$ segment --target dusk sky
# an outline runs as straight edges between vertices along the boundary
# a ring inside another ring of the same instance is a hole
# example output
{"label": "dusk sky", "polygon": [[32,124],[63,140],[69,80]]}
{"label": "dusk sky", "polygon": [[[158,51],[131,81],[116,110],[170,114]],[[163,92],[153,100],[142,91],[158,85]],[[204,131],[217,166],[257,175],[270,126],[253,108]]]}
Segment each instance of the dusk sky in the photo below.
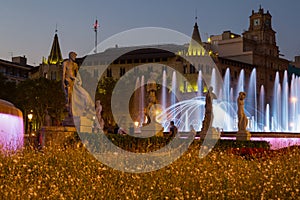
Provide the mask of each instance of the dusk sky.
{"label": "dusk sky", "polygon": [[195,20],[195,11],[197,8],[198,23],[201,36],[203,41],[207,41],[207,36],[221,34],[223,31],[230,30],[235,33],[240,34],[249,27],[249,18],[252,10],[258,11],[260,3],[264,10],[268,10],[273,17],[272,22],[273,29],[277,32],[276,39],[281,54],[285,55],[286,59],[293,60],[295,55],[300,55],[300,1],[296,0],[283,1],[260,0],[243,1],[237,0],[215,0],[211,1],[193,0],[187,1],[165,0],[154,0],[150,1],[142,0],[113,0],[109,1],[93,0],[57,0],[45,1],[29,0],[23,1],[11,0],[1,4],[0,11],[0,24],[1,28],[0,35],[0,59],[11,60],[11,55],[16,56],[26,56],[29,64],[37,65],[42,62],[42,57],[48,57],[57,25],[59,40],[63,57],[67,58],[68,52],[73,51],[77,52],[79,57],[86,55],[94,48],[94,37],[93,24],[97,16],[100,26],[98,32],[98,43],[117,33],[134,28],[143,27],[161,27],[175,30],[190,36],[192,31]]}

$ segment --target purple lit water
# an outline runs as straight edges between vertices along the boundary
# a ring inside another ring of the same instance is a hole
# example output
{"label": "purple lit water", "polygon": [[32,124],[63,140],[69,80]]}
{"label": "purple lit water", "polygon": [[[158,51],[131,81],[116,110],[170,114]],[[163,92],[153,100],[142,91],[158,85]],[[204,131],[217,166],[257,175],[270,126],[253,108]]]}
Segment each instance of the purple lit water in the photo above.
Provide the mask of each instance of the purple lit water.
{"label": "purple lit water", "polygon": [[17,116],[8,114],[0,113],[0,149],[3,150],[14,150],[12,151],[19,149],[23,147],[24,135],[24,131],[23,120],[22,116]]}

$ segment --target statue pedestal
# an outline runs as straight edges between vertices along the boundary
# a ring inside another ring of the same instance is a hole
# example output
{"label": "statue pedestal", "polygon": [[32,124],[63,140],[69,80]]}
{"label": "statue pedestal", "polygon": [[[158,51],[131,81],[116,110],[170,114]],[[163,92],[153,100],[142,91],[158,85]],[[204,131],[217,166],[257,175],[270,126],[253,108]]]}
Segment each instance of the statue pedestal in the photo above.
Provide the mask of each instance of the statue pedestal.
{"label": "statue pedestal", "polygon": [[245,130],[246,131],[238,131],[236,135],[236,140],[243,141],[249,141],[251,137],[251,133],[249,131]]}
{"label": "statue pedestal", "polygon": [[40,131],[40,136],[39,140],[41,147],[48,146],[59,146],[69,142],[75,135],[76,133],[77,132],[75,127],[54,126],[53,126],[43,126]]}
{"label": "statue pedestal", "polygon": [[74,122],[75,120],[76,126],[77,124],[79,128],[78,132],[92,133],[93,125],[94,124],[93,120],[90,119],[86,117],[82,116],[78,117],[74,117]]}
{"label": "statue pedestal", "polygon": [[204,131],[200,133],[200,138],[203,139],[207,137],[207,139],[212,139],[216,140],[220,139],[220,131],[217,131],[219,130],[213,127],[210,127],[207,131],[207,132]]}
{"label": "statue pedestal", "polygon": [[71,127],[75,127],[73,116],[68,116],[70,115],[66,116],[64,120],[62,121],[62,125],[65,126]]}
{"label": "statue pedestal", "polygon": [[154,136],[163,136],[163,128],[160,124],[156,123],[150,123],[149,125],[142,127],[140,133],[137,134],[141,137],[142,137],[146,138]]}

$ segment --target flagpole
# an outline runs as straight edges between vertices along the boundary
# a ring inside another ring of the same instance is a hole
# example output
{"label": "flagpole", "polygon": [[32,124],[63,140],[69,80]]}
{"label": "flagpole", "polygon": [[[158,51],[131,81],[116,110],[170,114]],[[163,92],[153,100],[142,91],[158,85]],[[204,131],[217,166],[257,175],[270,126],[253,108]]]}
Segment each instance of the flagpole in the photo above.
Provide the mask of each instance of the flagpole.
{"label": "flagpole", "polygon": [[97,18],[94,25],[95,37],[95,48],[94,52],[96,55],[97,51],[97,34],[98,26],[98,22]]}

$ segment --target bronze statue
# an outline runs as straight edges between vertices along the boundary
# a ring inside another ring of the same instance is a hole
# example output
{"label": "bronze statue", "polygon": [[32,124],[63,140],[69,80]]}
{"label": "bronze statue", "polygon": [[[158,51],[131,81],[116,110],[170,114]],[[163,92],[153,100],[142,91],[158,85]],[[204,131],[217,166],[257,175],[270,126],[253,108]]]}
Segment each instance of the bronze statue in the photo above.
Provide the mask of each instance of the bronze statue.
{"label": "bronze statue", "polygon": [[70,52],[69,55],[69,59],[64,61],[63,64],[63,69],[62,82],[65,93],[66,99],[66,106],[70,114],[72,113],[71,109],[72,103],[72,96],[73,88],[75,80],[76,75],[78,71],[78,66],[76,62],[75,61],[77,54],[74,52]]}
{"label": "bronze statue", "polygon": [[247,123],[248,125],[248,120],[246,115],[244,111],[244,102],[246,95],[246,93],[244,92],[240,92],[238,98],[237,97],[237,102],[238,110],[237,108],[238,122],[238,131],[246,131]]}

